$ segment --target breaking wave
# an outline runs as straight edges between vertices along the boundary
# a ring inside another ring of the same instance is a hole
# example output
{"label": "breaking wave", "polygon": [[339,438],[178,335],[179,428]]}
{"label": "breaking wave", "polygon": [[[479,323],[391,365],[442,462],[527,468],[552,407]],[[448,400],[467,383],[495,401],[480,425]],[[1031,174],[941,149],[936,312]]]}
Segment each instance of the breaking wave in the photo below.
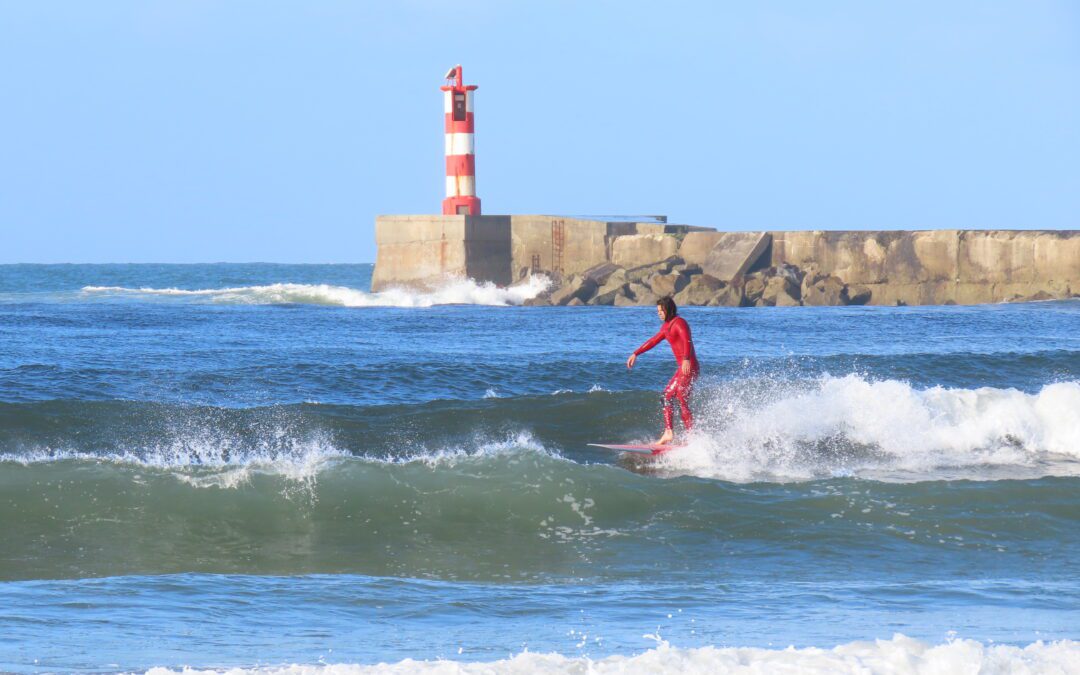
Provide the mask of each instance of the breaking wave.
{"label": "breaking wave", "polygon": [[776,480],[786,481],[845,476],[906,480],[1019,478],[1043,475],[1079,475],[1080,467],[1080,382],[1062,382],[1044,385],[1036,394],[997,388],[958,389],[939,387],[919,389],[899,380],[871,380],[855,374],[800,382],[748,380],[723,383],[702,391],[700,422],[686,450],[671,454],[666,466],[697,475],[737,481]]}
{"label": "breaking wave", "polygon": [[[760,376],[736,380],[703,382],[694,404],[697,424],[686,448],[648,466],[659,475],[691,475],[734,482],[797,482],[844,477],[900,482],[958,479],[990,480],[1080,476],[1080,381],[1055,382],[1029,393],[1015,389],[919,387],[894,379],[877,380],[854,374],[797,380]],[[237,469],[311,475],[337,457],[416,458],[425,452],[444,453],[445,448],[481,449],[510,439],[520,447],[556,454],[579,464],[612,463],[617,456],[590,448],[587,443],[634,443],[653,438],[661,425],[656,393],[641,391],[607,391],[594,387],[587,392],[555,391],[548,395],[516,396],[493,388],[484,398],[373,406],[304,404],[236,409],[127,401],[0,403],[0,461],[37,462],[65,459],[92,459],[172,469],[188,467]]]}
{"label": "breaking wave", "polygon": [[684,673],[753,673],[776,672],[842,674],[888,673],[898,675],[909,673],[1042,672],[1067,673],[1080,671],[1080,641],[1065,640],[1046,643],[1039,641],[1023,647],[991,644],[962,639],[932,645],[897,633],[891,640],[857,641],[826,649],[812,647],[777,649],[730,647],[675,648],[653,635],[644,636],[661,642],[657,648],[632,656],[615,655],[599,659],[527,652],[495,662],[462,662],[450,660],[421,661],[410,659],[391,664],[365,665],[336,664],[300,665],[246,669],[210,670],[153,668],[147,675],[178,673],[190,675],[215,673],[277,675],[367,675],[406,673],[450,674],[581,673],[675,672]]}
{"label": "breaking wave", "polygon": [[472,279],[449,278],[443,284],[426,291],[395,288],[376,293],[372,293],[348,287],[323,284],[301,284],[289,283],[194,290],[174,288],[133,288],[118,286],[85,286],[81,290],[85,296],[101,298],[173,299],[197,303],[207,303],[261,305],[282,304],[305,304],[350,307],[424,307],[467,304],[500,306],[519,305],[545,291],[550,285],[550,279],[541,275],[532,275],[524,283],[503,288],[489,282],[479,283]]}

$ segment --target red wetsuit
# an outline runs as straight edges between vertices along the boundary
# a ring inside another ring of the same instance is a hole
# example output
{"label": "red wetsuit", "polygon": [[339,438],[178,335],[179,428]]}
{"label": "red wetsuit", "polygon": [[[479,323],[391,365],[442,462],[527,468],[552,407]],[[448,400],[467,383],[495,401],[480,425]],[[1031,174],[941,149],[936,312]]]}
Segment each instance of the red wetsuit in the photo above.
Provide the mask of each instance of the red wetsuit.
{"label": "red wetsuit", "polygon": [[[699,368],[689,326],[682,317],[677,316],[672,319],[664,322],[659,332],[637,349],[634,354],[639,355],[651,349],[664,339],[669,342],[678,365],[675,373],[664,390],[664,417],[666,428],[671,430],[673,423],[673,409],[672,398],[678,399],[680,407],[680,413],[685,429],[691,430],[693,422],[689,402],[694,382],[699,373]],[[690,374],[683,376],[681,366],[684,360],[690,360]]]}

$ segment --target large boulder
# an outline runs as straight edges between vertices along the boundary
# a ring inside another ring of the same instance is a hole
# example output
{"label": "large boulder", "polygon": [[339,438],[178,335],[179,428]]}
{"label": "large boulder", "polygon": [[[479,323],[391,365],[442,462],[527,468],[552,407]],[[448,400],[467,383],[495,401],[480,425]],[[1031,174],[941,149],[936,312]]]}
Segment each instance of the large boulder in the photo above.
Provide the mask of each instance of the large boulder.
{"label": "large boulder", "polygon": [[636,234],[615,237],[612,244],[611,261],[617,265],[629,268],[640,266],[663,260],[676,255],[679,245],[678,239],[674,235],[662,234]]}
{"label": "large boulder", "polygon": [[790,280],[796,287],[800,288],[805,274],[801,269],[796,266],[784,263],[782,263],[777,266],[771,268],[767,271],[769,276],[783,276]]}
{"label": "large boulder", "polygon": [[689,263],[684,261],[673,265],[671,269],[672,272],[679,272],[688,275],[697,275],[703,273],[703,269],[699,264]]}
{"label": "large boulder", "polygon": [[674,296],[685,288],[690,283],[690,276],[676,272],[663,274],[654,274],[648,278],[648,285],[654,294],[661,297],[666,296]]}
{"label": "large boulder", "polygon": [[713,297],[707,304],[711,306],[738,307],[743,305],[742,284],[725,284]]}
{"label": "large boulder", "polygon": [[801,298],[804,305],[809,306],[833,306],[846,304],[844,293],[845,286],[842,280],[835,276],[814,273],[816,274],[808,274],[804,277],[801,292]]}
{"label": "large boulder", "polygon": [[616,298],[621,296],[628,297],[627,291],[628,285],[624,283],[612,289],[605,291],[601,288],[597,293],[589,302],[589,304],[596,305],[614,305]]}
{"label": "large boulder", "polygon": [[760,304],[761,297],[765,290],[767,279],[757,274],[748,276],[745,280],[743,294],[747,304]]}
{"label": "large boulder", "polygon": [[654,293],[650,287],[642,283],[635,283],[631,282],[628,286],[627,290],[633,301],[633,304],[642,305],[655,304],[659,297]]}
{"label": "large boulder", "polygon": [[568,305],[574,299],[578,299],[583,303],[593,296],[597,288],[597,284],[593,281],[583,276],[571,275],[563,285],[551,294],[551,303],[554,305]]}
{"label": "large boulder", "polygon": [[522,303],[525,306],[552,306],[551,298],[547,295],[541,295],[536,297],[527,299]]}
{"label": "large boulder", "polygon": [[674,296],[674,300],[678,306],[699,305],[707,305],[709,302],[724,285],[720,280],[705,274],[700,274],[691,278],[688,284]]}
{"label": "large boulder", "polygon": [[802,306],[802,302],[787,293],[779,293],[776,297],[774,306],[779,307],[793,307]]}
{"label": "large boulder", "polygon": [[843,294],[843,298],[846,304],[851,305],[864,305],[868,303],[872,296],[872,290],[862,285],[855,285],[853,286],[846,286]]}
{"label": "large boulder", "polygon": [[759,306],[796,306],[800,304],[800,288],[792,282],[790,277],[777,275],[769,278],[760,297]]}
{"label": "large boulder", "polygon": [[608,275],[606,280],[599,288],[596,293],[598,296],[622,288],[627,285],[626,271],[622,268],[616,268],[615,271]]}
{"label": "large boulder", "polygon": [[594,266],[586,270],[582,273],[583,277],[592,281],[599,287],[604,286],[612,275],[623,268],[610,262],[605,262]]}
{"label": "large boulder", "polygon": [[676,256],[670,256],[672,257],[631,268],[626,270],[625,274],[627,282],[643,282],[649,277],[655,273],[670,273],[675,266],[683,263],[682,259]]}

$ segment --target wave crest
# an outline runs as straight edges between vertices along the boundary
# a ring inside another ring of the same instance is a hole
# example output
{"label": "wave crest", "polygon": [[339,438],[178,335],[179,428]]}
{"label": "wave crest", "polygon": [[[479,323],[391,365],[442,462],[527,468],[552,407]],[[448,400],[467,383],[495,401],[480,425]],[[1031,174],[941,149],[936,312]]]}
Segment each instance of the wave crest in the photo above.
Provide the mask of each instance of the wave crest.
{"label": "wave crest", "polygon": [[547,290],[552,282],[543,275],[532,275],[524,283],[504,288],[499,287],[492,283],[453,277],[427,291],[393,288],[377,293],[371,293],[348,287],[323,284],[300,284],[290,283],[195,290],[172,288],[105,286],[85,286],[81,290],[84,295],[103,298],[111,297],[166,300],[171,299],[198,303],[203,302],[229,304],[267,305],[278,304],[305,304],[350,307],[428,307],[442,305],[465,304],[498,306],[519,305]]}

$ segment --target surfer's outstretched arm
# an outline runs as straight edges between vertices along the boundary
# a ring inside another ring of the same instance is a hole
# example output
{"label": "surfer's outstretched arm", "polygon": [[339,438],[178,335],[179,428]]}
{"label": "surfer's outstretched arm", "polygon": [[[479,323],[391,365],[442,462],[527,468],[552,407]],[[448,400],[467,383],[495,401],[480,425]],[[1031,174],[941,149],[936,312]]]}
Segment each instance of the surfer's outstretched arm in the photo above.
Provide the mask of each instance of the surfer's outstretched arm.
{"label": "surfer's outstretched arm", "polygon": [[659,332],[640,346],[633,354],[637,356],[650,350],[666,338],[666,331],[662,328]]}
{"label": "surfer's outstretched arm", "polygon": [[631,354],[627,361],[627,365],[628,369],[632,369],[636,361],[637,356],[650,350],[665,338],[665,332],[663,328],[661,331],[647,341]]}

